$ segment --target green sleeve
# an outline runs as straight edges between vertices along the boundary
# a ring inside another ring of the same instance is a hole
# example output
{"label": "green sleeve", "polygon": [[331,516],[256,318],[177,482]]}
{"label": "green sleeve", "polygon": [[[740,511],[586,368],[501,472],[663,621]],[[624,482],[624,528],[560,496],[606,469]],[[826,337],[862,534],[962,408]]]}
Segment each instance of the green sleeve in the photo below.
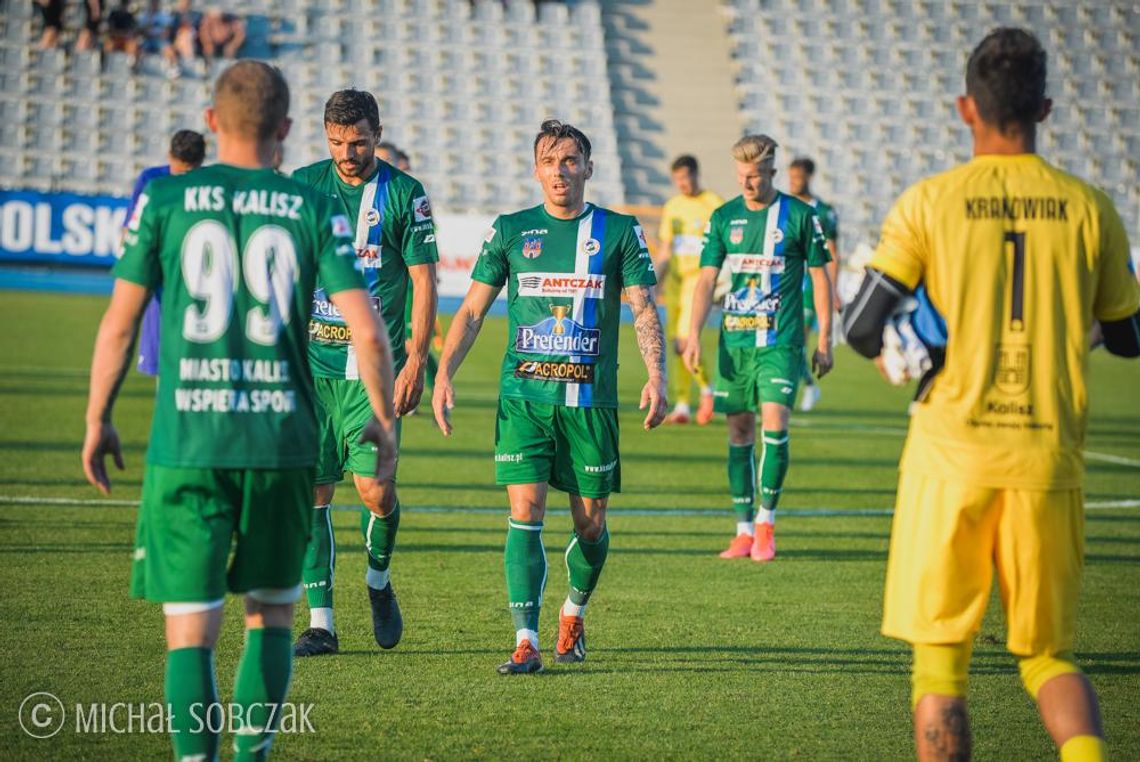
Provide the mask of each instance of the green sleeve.
{"label": "green sleeve", "polygon": [[714,211],[706,225],[700,260],[700,267],[712,266],[720,269],[726,257],[726,252],[720,214],[719,209]]}
{"label": "green sleeve", "polygon": [[643,231],[640,225],[634,217],[628,217],[628,222],[619,243],[621,255],[622,281],[622,288],[632,286],[654,286],[657,282],[653,265]]}
{"label": "green sleeve", "polygon": [[146,287],[152,290],[156,289],[161,285],[162,279],[161,263],[159,257],[161,239],[160,204],[153,203],[154,181],[146,186],[136,202],[131,219],[127,223],[124,234],[122,255],[111,271],[115,277]]}
{"label": "green sleeve", "polygon": [[804,247],[805,258],[809,267],[822,267],[832,260],[826,245],[826,238],[822,224],[819,218],[813,211],[801,217],[801,237]]}
{"label": "green sleeve", "polygon": [[353,244],[352,226],[339,203],[335,204],[328,198],[317,196],[320,200],[317,205],[316,236],[316,258],[318,269],[318,281],[329,295],[341,291],[365,287],[363,277],[356,268],[357,261]]}
{"label": "green sleeve", "polygon": [[839,234],[839,220],[838,215],[834,207],[827,205],[825,209],[821,220],[827,240],[838,242]]}
{"label": "green sleeve", "polygon": [[495,220],[485,236],[480,255],[476,261],[472,274],[472,279],[479,282],[499,288],[503,287],[506,283],[509,275],[509,264],[504,234],[502,230],[503,225],[501,216]]}
{"label": "green sleeve", "polygon": [[401,229],[401,254],[407,266],[439,262],[431,205],[423,187],[417,180],[413,182],[399,212]]}

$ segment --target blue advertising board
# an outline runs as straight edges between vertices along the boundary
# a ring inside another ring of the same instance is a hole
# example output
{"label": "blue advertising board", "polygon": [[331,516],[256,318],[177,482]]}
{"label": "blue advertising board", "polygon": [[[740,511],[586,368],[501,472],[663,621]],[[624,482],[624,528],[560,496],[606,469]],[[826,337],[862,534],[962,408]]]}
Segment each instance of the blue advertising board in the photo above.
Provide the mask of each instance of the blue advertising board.
{"label": "blue advertising board", "polygon": [[27,264],[74,264],[107,267],[114,264],[128,203],[127,198],[25,190],[0,190],[0,261]]}

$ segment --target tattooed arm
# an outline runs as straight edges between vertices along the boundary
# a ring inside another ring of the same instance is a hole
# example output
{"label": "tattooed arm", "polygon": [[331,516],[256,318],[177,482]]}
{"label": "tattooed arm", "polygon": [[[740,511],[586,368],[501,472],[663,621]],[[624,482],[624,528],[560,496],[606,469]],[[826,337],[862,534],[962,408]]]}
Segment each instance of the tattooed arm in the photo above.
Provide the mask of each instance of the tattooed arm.
{"label": "tattooed arm", "polygon": [[639,348],[648,371],[649,378],[642,391],[639,409],[648,409],[643,425],[646,430],[656,427],[664,420],[667,410],[664,367],[665,357],[664,348],[665,342],[651,286],[637,286],[624,288],[634,317],[634,327]]}

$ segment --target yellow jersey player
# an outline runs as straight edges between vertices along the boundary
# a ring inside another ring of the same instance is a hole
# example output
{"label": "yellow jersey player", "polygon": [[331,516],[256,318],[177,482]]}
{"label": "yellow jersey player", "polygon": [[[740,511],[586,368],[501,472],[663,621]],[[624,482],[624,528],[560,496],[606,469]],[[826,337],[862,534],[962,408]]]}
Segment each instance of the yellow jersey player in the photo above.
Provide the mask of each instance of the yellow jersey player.
{"label": "yellow jersey player", "polygon": [[713,211],[725,202],[717,193],[700,188],[698,162],[692,155],[681,155],[672,164],[672,181],[679,193],[667,201],[663,208],[658,237],[662,245],[657,262],[659,282],[663,283],[667,341],[671,348],[667,373],[670,385],[669,394],[675,405],[665,422],[679,424],[688,423],[691,415],[689,402],[692,383],[696,382],[700,391],[700,401],[696,416],[697,424],[706,425],[714,414],[713,390],[702,365],[691,375],[679,360],[688,338],[692,312],[693,296],[700,273],[700,257],[704,231]]}
{"label": "yellow jersey player", "polygon": [[944,364],[915,408],[901,461],[884,600],[883,634],[912,643],[915,739],[919,759],[968,758],[971,744],[965,697],[972,640],[982,620],[996,568],[1008,628],[1007,647],[1018,659],[1022,678],[1064,760],[1100,760],[1105,753],[1095,692],[1073,660],[1075,618],[1083,561],[1082,449],[1087,421],[1088,334],[1098,320],[1109,352],[1131,358],[1140,354],[1140,289],[1130,265],[1129,245],[1121,221],[1105,193],[1055,168],[1035,153],[1035,125],[1048,117],[1052,103],[1046,96],[1046,54],[1032,33],[1001,27],[985,38],[971,54],[966,69],[966,95],[958,98],[958,112],[973,134],[974,158],[966,164],[912,186],[899,198],[884,222],[878,248],[846,320],[848,342],[863,356],[879,355],[883,325],[902,296],[923,282],[933,307],[944,317],[948,335]]}

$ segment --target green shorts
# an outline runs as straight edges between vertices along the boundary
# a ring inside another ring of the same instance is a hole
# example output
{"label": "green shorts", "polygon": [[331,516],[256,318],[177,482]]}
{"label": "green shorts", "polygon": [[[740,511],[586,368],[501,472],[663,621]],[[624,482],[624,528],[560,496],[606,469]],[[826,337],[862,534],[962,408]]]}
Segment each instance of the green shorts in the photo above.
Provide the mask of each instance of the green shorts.
{"label": "green shorts", "polygon": [[602,498],[620,490],[621,476],[617,411],[611,408],[580,408],[501,397],[498,404],[495,439],[496,484],[505,485],[545,482],[562,491],[585,497]]}
{"label": "green shorts", "polygon": [[302,567],[312,521],[313,470],[309,468],[279,470],[183,468],[147,464],[138,516],[130,595],[156,602],[204,603],[222,599],[226,592],[242,593],[259,589],[300,589]]}
{"label": "green shorts", "polygon": [[719,413],[759,412],[761,403],[777,403],[789,408],[793,406],[804,363],[803,347],[726,348],[722,339],[718,351],[718,371],[714,394],[714,408]]}
{"label": "green shorts", "polygon": [[[368,477],[374,476],[376,463],[376,446],[371,444],[360,444],[358,440],[363,429],[372,417],[371,405],[363,382],[356,380],[314,377],[319,446],[316,471],[316,485],[339,483],[346,471]],[[396,424],[396,437],[399,444],[401,426],[398,418]]]}

